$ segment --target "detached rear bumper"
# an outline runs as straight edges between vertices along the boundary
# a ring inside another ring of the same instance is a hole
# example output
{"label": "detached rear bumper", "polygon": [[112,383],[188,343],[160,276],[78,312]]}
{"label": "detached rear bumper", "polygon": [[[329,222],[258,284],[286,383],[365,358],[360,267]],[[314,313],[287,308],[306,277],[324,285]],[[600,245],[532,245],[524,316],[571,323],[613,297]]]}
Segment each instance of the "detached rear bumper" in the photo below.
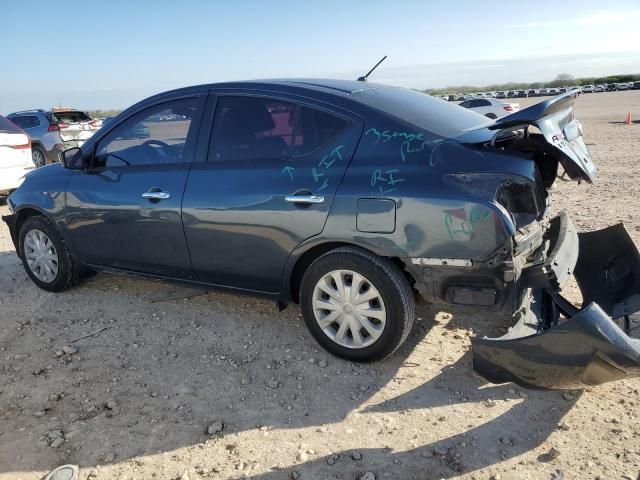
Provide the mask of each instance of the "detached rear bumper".
{"label": "detached rear bumper", "polygon": [[[640,340],[631,339],[612,319],[629,315],[640,310],[640,254],[622,224],[616,225],[599,231],[577,234],[569,219],[563,214],[545,261],[527,274],[523,272],[524,287],[533,289],[532,303],[516,325],[501,338],[472,338],[474,370],[493,383],[514,382],[524,386],[538,388],[577,388],[640,375]],[[572,271],[583,294],[583,308],[577,309],[557,293]]]}
{"label": "detached rear bumper", "polygon": [[9,214],[11,215],[1,216],[2,219],[6,224],[10,232],[11,237],[14,245],[16,249],[16,252],[19,252],[17,238],[16,226],[17,216],[14,214]]}

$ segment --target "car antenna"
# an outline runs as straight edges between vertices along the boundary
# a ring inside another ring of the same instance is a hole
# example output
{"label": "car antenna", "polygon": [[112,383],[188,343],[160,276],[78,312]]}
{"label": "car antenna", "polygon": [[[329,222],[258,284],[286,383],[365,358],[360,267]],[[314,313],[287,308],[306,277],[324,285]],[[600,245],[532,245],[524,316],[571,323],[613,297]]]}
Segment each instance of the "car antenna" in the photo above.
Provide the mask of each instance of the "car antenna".
{"label": "car antenna", "polygon": [[385,55],[370,71],[363,76],[357,78],[357,82],[358,81],[366,82],[369,75],[387,58],[387,55]]}

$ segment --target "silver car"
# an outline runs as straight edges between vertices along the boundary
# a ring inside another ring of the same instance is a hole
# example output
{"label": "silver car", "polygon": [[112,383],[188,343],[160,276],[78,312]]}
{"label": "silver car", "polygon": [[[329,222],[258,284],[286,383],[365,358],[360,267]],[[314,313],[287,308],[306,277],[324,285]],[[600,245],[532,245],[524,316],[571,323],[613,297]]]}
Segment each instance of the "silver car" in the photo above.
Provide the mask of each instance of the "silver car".
{"label": "silver car", "polygon": [[39,109],[15,112],[10,114],[6,117],[23,130],[30,136],[32,143],[32,158],[36,168],[58,161],[59,152],[81,145],[100,128],[101,123],[92,119],[84,112],[71,109],[62,109],[47,111]]}

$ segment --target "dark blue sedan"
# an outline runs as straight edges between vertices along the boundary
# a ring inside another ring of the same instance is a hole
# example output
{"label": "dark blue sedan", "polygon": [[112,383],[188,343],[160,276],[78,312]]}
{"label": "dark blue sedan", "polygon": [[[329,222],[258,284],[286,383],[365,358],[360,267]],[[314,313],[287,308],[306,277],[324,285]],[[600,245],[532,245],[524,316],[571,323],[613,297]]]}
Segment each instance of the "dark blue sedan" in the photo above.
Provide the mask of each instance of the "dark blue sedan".
{"label": "dark blue sedan", "polygon": [[[27,273],[41,289],[59,292],[70,287],[90,271],[115,271],[183,281],[270,297],[280,304],[299,303],[310,332],[323,347],[338,356],[357,361],[379,360],[393,353],[411,332],[415,300],[445,305],[465,305],[518,324],[504,338],[474,340],[474,368],[490,380],[542,387],[595,384],[640,373],[640,348],[610,318],[627,316],[640,308],[640,257],[623,226],[579,235],[567,215],[549,216],[549,191],[561,167],[570,179],[591,183],[597,174],[573,111],[574,93],[564,94],[494,121],[458,106],[411,90],[355,81],[311,80],[279,80],[204,85],[158,94],[131,107],[103,127],[81,147],[63,152],[62,162],[30,173],[8,201],[12,214],[5,218]],[[560,295],[573,272],[582,288],[584,305],[578,309]]]}

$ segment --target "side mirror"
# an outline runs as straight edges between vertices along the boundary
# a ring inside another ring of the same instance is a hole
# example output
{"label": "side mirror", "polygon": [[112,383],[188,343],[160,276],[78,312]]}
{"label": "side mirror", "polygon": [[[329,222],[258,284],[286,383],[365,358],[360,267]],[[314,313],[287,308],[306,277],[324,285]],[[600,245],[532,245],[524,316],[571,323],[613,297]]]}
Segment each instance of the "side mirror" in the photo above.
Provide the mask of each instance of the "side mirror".
{"label": "side mirror", "polygon": [[61,163],[63,164],[65,168],[76,170],[83,170],[85,166],[84,160],[81,149],[78,147],[74,147],[64,151],[59,154]]}

